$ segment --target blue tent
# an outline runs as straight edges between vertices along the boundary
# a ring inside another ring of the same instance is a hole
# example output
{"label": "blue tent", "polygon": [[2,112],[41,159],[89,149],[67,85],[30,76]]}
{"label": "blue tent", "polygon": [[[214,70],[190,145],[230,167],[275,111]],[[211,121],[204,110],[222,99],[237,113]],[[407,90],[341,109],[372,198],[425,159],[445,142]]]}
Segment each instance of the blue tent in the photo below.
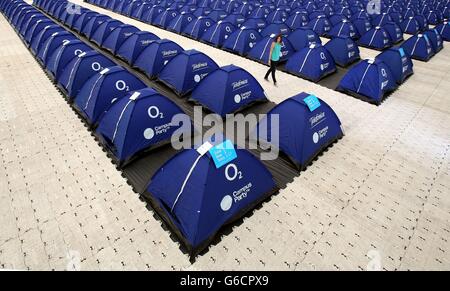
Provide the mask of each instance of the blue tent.
{"label": "blue tent", "polygon": [[231,14],[227,16],[223,21],[227,21],[233,24],[235,27],[240,28],[245,21],[246,21],[246,19],[243,15],[239,14]]}
{"label": "blue tent", "polygon": [[240,55],[245,55],[261,40],[261,36],[257,30],[252,28],[248,28],[245,26],[241,26],[241,28],[233,32],[223,44],[223,49],[237,53]]}
{"label": "blue tent", "polygon": [[37,54],[48,38],[53,34],[57,32],[61,32],[66,31],[61,26],[54,24],[52,25],[48,25],[43,28],[36,36],[32,38],[32,40],[30,44],[30,48],[33,54]]}
{"label": "blue tent", "polygon": [[390,37],[392,43],[395,44],[400,42],[403,41],[403,33],[401,29],[396,23],[392,22],[387,22],[383,27],[388,33]]}
{"label": "blue tent", "polygon": [[[269,55],[272,43],[274,42],[276,35],[270,35],[272,36],[265,37],[258,42],[248,53],[248,57],[252,59],[262,63],[267,64],[269,60]],[[292,54],[293,54],[295,50],[290,42],[287,38],[283,38],[282,45],[282,55],[280,59],[281,62],[284,62],[289,59]]]}
{"label": "blue tent", "polygon": [[117,20],[113,19],[109,19],[101,23],[97,28],[90,39],[93,42],[100,46],[102,46],[103,43],[106,39],[111,33],[114,29],[122,25],[123,25],[123,23]]}
{"label": "blue tent", "polygon": [[67,27],[73,28],[79,17],[89,10],[85,8],[81,7],[76,13],[69,13],[69,14],[65,20],[65,22],[64,22]]}
{"label": "blue tent", "polygon": [[317,33],[310,29],[306,28],[300,28],[289,34],[288,39],[292,45],[295,50],[298,51],[313,44],[320,44],[322,43],[320,38],[317,34]]}
{"label": "blue tent", "polygon": [[253,18],[258,18],[262,19],[263,18],[265,19],[273,9],[267,5],[261,5],[257,7],[250,13],[250,17]]}
{"label": "blue tent", "polygon": [[57,82],[62,86],[70,100],[77,96],[79,91],[87,80],[92,76],[97,73],[101,71],[105,68],[110,67],[115,65],[112,61],[105,56],[95,51],[91,50],[91,51],[84,52],[76,56],[69,62]]}
{"label": "blue tent", "polygon": [[[140,1],[134,1],[131,8],[129,12],[129,16],[132,18],[139,19],[138,15],[139,16],[140,16],[142,12],[142,6],[148,2]],[[105,0],[107,1],[109,0]]]}
{"label": "blue tent", "polygon": [[183,32],[183,34],[185,34],[195,39],[200,39],[202,36],[206,31],[208,29],[213,26],[215,22],[210,18],[208,17],[200,16],[195,20],[188,24]]}
{"label": "blue tent", "polygon": [[204,17],[209,15],[212,11],[212,9],[208,7],[199,7],[201,8],[197,8],[193,13],[197,18],[201,16],[205,16]]}
{"label": "blue tent", "polygon": [[34,22],[35,23],[30,23],[30,24],[27,29],[24,39],[25,41],[28,45],[32,43],[33,38],[37,36],[46,26],[50,25],[54,25],[56,23],[48,19],[39,19]]}
{"label": "blue tent", "polygon": [[157,16],[164,12],[165,8],[163,6],[159,5],[154,5],[149,9],[144,4],[144,8],[147,8],[147,9],[142,12],[141,20],[151,24],[155,23],[155,20]]}
{"label": "blue tent", "polygon": [[[247,2],[243,2],[242,4],[237,3],[237,1],[233,1],[233,0],[229,2],[225,8],[226,11],[229,12],[237,13],[241,15],[248,16],[252,13],[255,8],[254,5]],[[233,9],[229,6],[234,6],[234,8],[231,12],[230,10]]]}
{"label": "blue tent", "polygon": [[406,79],[408,77],[413,74],[413,63],[410,57],[404,52],[403,48],[390,48],[379,54],[376,59],[383,61],[389,68],[391,72],[393,77],[396,81],[399,84],[403,83]]}
{"label": "blue tent", "polygon": [[326,36],[331,29],[331,24],[329,20],[324,16],[322,15],[320,15],[313,19],[308,23],[308,27],[314,31],[320,36]]}
{"label": "blue tent", "polygon": [[227,12],[221,9],[213,9],[208,15],[209,18],[216,22],[222,20],[227,17]]}
{"label": "blue tent", "polygon": [[429,29],[427,20],[424,15],[419,14],[413,17],[417,20],[417,21],[419,24],[419,31],[423,31]]}
{"label": "blue tent", "polygon": [[167,29],[178,33],[182,33],[185,29],[187,25],[196,19],[197,18],[193,15],[189,13],[183,12],[181,12],[178,16],[174,18],[168,26]]}
{"label": "blue tent", "polygon": [[78,111],[82,114],[89,124],[95,125],[104,112],[108,110],[112,103],[122,98],[130,92],[147,87],[142,81],[126,70],[119,66],[112,67],[106,68],[90,77],[84,84],[74,100],[74,104]]}
{"label": "blue tent", "polygon": [[264,90],[256,79],[249,73],[245,70],[239,67],[233,65],[229,65],[218,69],[208,75],[195,89],[192,93],[191,99],[199,103],[213,112],[223,117],[227,114],[231,114],[249,106],[255,102],[267,101]]}
{"label": "blue tent", "polygon": [[362,99],[365,99],[372,103],[379,104],[381,103],[386,94],[396,89],[397,85],[393,75],[387,65],[380,60],[364,60],[350,69],[342,79],[338,85],[337,90]]}
{"label": "blue tent", "polygon": [[287,71],[291,73],[312,81],[316,82],[329,75],[336,71],[336,66],[333,58],[326,48],[319,44],[313,44],[308,47],[304,48],[290,57],[285,67]]}
{"label": "blue tent", "polygon": [[401,28],[404,33],[411,34],[413,35],[419,32],[420,30],[420,26],[417,20],[412,16],[411,17],[404,19],[402,23],[400,25]]}
{"label": "blue tent", "polygon": [[179,12],[176,10],[171,8],[167,8],[167,9],[158,15],[155,19],[153,23],[155,25],[160,27],[167,28],[172,21],[173,20],[178,16]]}
{"label": "blue tent", "polygon": [[38,12],[28,12],[30,13],[26,13],[23,19],[19,25],[18,24],[17,29],[19,33],[22,38],[24,37],[27,29],[30,23],[33,22],[34,19],[46,19],[46,18],[42,13]]}
{"label": "blue tent", "polygon": [[428,23],[432,25],[436,25],[440,23],[442,21],[443,15],[442,17],[442,12],[434,10],[430,10],[429,12],[425,14],[425,18],[426,17]]}
{"label": "blue tent", "polygon": [[359,36],[361,36],[365,34],[370,30],[372,29],[372,27],[371,23],[368,19],[364,18],[355,18],[357,19],[353,19],[352,22]]}
{"label": "blue tent", "polygon": [[450,19],[450,3],[444,8],[443,15],[444,19]]}
{"label": "blue tent", "polygon": [[332,26],[334,26],[343,22],[343,20],[345,20],[349,21],[349,18],[344,15],[340,13],[336,13],[328,18]]}
{"label": "blue tent", "polygon": [[392,46],[391,38],[390,37],[388,33],[384,28],[380,27],[375,27],[370,30],[363,35],[361,37],[358,41],[358,44],[362,46],[378,50],[383,50],[387,48]]}
{"label": "blue tent", "polygon": [[211,27],[202,35],[201,40],[217,47],[221,47],[223,44],[230,36],[236,29],[236,27],[230,22],[222,21],[220,21]]}
{"label": "blue tent", "polygon": [[437,26],[436,25],[436,30],[439,32],[441,36],[444,41],[450,41],[450,22],[445,22],[441,24]]}
{"label": "blue tent", "polygon": [[204,54],[195,50],[188,50],[180,53],[169,62],[163,69],[157,78],[169,87],[173,89],[178,95],[183,96],[191,92],[207,75],[216,70],[218,66],[211,58]]}
{"label": "blue tent", "polygon": [[266,21],[269,23],[284,23],[287,19],[288,17],[287,12],[280,8],[276,8],[275,10],[270,13],[269,14],[266,18]]}
{"label": "blue tent", "polygon": [[23,6],[25,7],[21,7],[10,20],[10,22],[15,30],[17,31],[19,25],[23,20],[23,19],[31,14],[28,13],[36,13],[37,11],[34,7],[30,6]]}
{"label": "blue tent", "polygon": [[48,72],[55,77],[56,81],[60,78],[64,70],[72,59],[82,53],[93,49],[87,45],[83,42],[79,40],[70,40],[62,43],[59,47],[54,50],[49,59],[46,66]]}
{"label": "blue tent", "polygon": [[175,115],[184,113],[176,104],[169,99],[159,94],[151,88],[144,88],[130,93],[113,104],[100,120],[96,131],[101,139],[114,155],[120,165],[123,166],[129,162],[140,153],[165,144],[170,142],[173,132],[181,127],[170,122]]}
{"label": "blue tent", "polygon": [[[318,98],[319,106],[310,110],[308,101],[315,96],[303,92],[282,102],[269,111],[264,119],[258,124],[257,129],[258,139],[261,143],[270,145],[277,148],[289,157],[289,158],[299,170],[303,170],[326,148],[344,135],[342,130],[341,123],[337,115],[326,102]],[[278,116],[279,121],[275,129],[278,133],[278,145],[273,141],[272,132],[272,116]]]}
{"label": "blue tent", "polygon": [[[143,20],[143,14],[145,11],[149,11],[152,7],[153,5],[147,2],[142,2],[142,4],[138,7],[137,8],[132,10],[131,17],[136,19]],[[110,10],[112,9],[107,9]]]}
{"label": "blue tent", "polygon": [[216,167],[213,161],[212,154],[225,149],[230,152],[232,147],[227,144],[223,146],[218,145],[206,153],[192,149],[182,151],[166,163],[156,172],[148,186],[146,196],[151,199],[152,205],[178,237],[187,249],[192,258],[206,247],[223,226],[232,222],[241,217],[255,206],[278,190],[274,182],[271,174],[259,160],[246,150],[242,149],[236,149],[236,158],[221,167]]}
{"label": "blue tent", "polygon": [[152,33],[144,31],[139,31],[134,33],[124,41],[122,45],[119,48],[116,53],[117,56],[125,60],[128,64],[133,65],[135,61],[142,51],[147,47],[154,41],[159,40],[159,37],[158,37]]}
{"label": "blue tent", "polygon": [[265,20],[264,19],[250,18],[249,18],[241,25],[244,26],[248,28],[252,28],[257,30],[260,34],[267,26],[267,24]]}
{"label": "blue tent", "polygon": [[331,37],[349,37],[353,39],[358,39],[360,36],[357,31],[353,24],[349,21],[345,19],[342,22],[332,27],[329,33],[327,34]]}
{"label": "blue tent", "polygon": [[153,78],[157,76],[162,70],[167,63],[184,50],[184,49],[174,42],[166,39],[162,39],[153,42],[145,48],[139,55],[136,59],[133,66],[139,69],[145,73],[148,77]]}
{"label": "blue tent", "polygon": [[59,31],[54,33],[53,33],[45,42],[40,48],[37,55],[38,58],[45,66],[55,50],[65,42],[70,40],[74,40],[76,39],[74,35],[73,34],[66,31]]}
{"label": "blue tent", "polygon": [[90,10],[86,11],[78,18],[73,27],[74,30],[78,32],[82,32],[84,28],[91,19],[99,15],[99,13],[92,11],[88,11]]}
{"label": "blue tent", "polygon": [[[179,10],[180,13],[184,13],[183,12],[192,14],[197,10],[197,6],[195,5],[189,5],[189,4],[184,6],[180,9]],[[196,18],[198,17],[194,15]]]}
{"label": "blue tent", "polygon": [[346,67],[351,64],[360,59],[360,52],[358,47],[356,43],[350,38],[336,37],[331,40],[325,44],[325,47],[332,56],[336,64],[342,67]]}
{"label": "blue tent", "polygon": [[392,21],[391,17],[390,16],[387,12],[384,12],[380,14],[372,19],[372,25],[375,26],[383,26],[388,23]]}
{"label": "blue tent", "polygon": [[399,12],[392,11],[394,12],[389,12],[389,15],[392,21],[396,23],[398,25],[400,25],[403,21],[403,15]]}
{"label": "blue tent", "polygon": [[102,47],[107,50],[114,54],[116,53],[126,39],[135,33],[140,31],[139,29],[131,25],[123,24],[124,25],[120,25],[114,29],[102,43]]}
{"label": "blue tent", "polygon": [[109,16],[103,15],[100,14],[91,18],[86,24],[82,30],[81,33],[87,37],[87,38],[92,39],[92,37],[94,33],[101,24],[106,21],[111,19]]}
{"label": "blue tent", "polygon": [[309,20],[308,15],[306,12],[307,11],[295,11],[295,12],[291,14],[287,20],[286,19],[285,23],[291,30],[295,30],[300,28],[302,27],[306,27],[308,24]]}
{"label": "blue tent", "polygon": [[427,61],[435,54],[433,49],[431,43],[426,34],[418,34],[411,37],[402,44],[401,46],[409,56],[414,59],[423,61]]}
{"label": "blue tent", "polygon": [[291,31],[289,27],[286,24],[282,23],[273,23],[271,24],[270,24],[262,30],[261,34],[264,38],[265,37],[269,36],[273,34],[277,35],[280,34],[287,36]]}
{"label": "blue tent", "polygon": [[434,53],[437,53],[443,49],[443,43],[442,38],[437,29],[431,29],[433,30],[428,30],[424,32],[424,36],[425,34],[428,38],[430,42],[433,49]]}

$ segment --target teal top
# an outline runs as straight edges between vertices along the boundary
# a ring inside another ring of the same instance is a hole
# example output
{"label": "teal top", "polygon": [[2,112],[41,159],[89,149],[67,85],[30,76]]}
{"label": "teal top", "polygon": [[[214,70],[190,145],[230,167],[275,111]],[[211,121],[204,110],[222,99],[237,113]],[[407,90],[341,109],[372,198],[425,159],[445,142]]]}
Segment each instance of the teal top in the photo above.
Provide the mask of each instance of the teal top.
{"label": "teal top", "polygon": [[271,60],[274,61],[279,61],[281,56],[281,48],[282,48],[281,44],[280,44],[276,42],[274,48],[272,52]]}

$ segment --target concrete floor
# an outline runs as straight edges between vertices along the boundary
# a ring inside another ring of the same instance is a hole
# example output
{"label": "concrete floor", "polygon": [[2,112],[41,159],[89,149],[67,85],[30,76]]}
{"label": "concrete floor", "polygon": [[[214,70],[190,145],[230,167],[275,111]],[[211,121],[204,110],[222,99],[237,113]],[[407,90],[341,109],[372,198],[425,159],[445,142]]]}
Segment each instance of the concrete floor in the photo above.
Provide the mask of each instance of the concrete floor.
{"label": "concrete floor", "polygon": [[[284,73],[278,73],[279,88],[262,80],[267,67],[180,36],[84,3],[87,7],[177,42],[185,49],[194,48],[211,56],[219,65],[236,64],[248,70],[260,81],[271,100],[277,103],[302,91],[315,94],[331,105],[341,120],[347,135],[290,184],[207,252],[192,264],[135,194],[49,80],[4,17],[0,16],[0,223],[0,268],[10,269],[127,270],[248,270],[359,270],[374,269],[397,270],[450,270],[450,94],[450,48],[446,48],[427,63],[414,61],[415,74],[379,107],[375,106]],[[377,52],[363,48],[362,57],[374,57]]]}

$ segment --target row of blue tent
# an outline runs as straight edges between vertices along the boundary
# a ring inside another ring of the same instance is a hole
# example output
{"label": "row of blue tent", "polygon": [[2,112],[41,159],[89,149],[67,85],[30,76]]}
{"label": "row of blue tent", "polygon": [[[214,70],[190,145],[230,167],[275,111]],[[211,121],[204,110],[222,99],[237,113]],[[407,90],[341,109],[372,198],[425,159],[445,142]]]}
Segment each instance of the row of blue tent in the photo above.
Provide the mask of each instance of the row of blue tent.
{"label": "row of blue tent", "polygon": [[[93,0],[88,2],[169,30],[184,34],[195,39],[207,42],[213,45],[230,49],[233,42],[226,40],[234,34],[234,39],[238,36],[242,27],[251,31],[257,37],[250,43],[254,44],[258,39],[279,33],[287,35],[300,28],[307,28],[311,29],[321,36],[336,37],[350,37],[359,41],[360,45],[381,50],[389,47],[403,40],[403,33],[414,34],[428,30],[428,24],[438,25],[442,23],[446,17],[439,9],[427,11],[424,7],[416,9],[409,7],[403,11],[401,5],[382,5],[382,13],[374,14],[369,14],[365,6],[360,2],[336,4],[319,1],[317,6],[313,1],[306,2],[293,9],[283,2],[277,1],[267,6],[257,4],[257,8],[248,10],[245,16],[239,13],[239,6],[252,7],[252,3],[246,2],[236,7],[237,11],[229,11],[230,5],[227,1],[214,1],[210,3],[212,7],[228,7],[227,11],[222,8],[205,8],[205,2],[174,1],[176,2],[116,0]],[[343,6],[334,13],[333,5]]]}
{"label": "row of blue tent", "polygon": [[352,67],[342,79],[338,85],[337,90],[365,99],[378,104],[382,101],[385,96],[394,90],[410,76],[413,72],[413,64],[411,59],[423,61],[427,61],[443,49],[443,39],[450,40],[445,36],[445,32],[441,34],[445,28],[449,31],[450,25],[446,23],[442,26],[414,35],[407,40],[399,47],[391,48],[382,52],[373,60],[365,60]]}
{"label": "row of blue tent", "polygon": [[[312,29],[302,27],[290,33],[288,37],[284,38],[282,46],[282,61],[287,61],[285,68],[288,72],[309,80],[316,82],[337,71],[336,65],[345,67],[360,60],[358,45],[380,50],[384,50],[399,42],[403,41],[403,33],[398,24],[392,20],[396,10],[388,7],[385,12],[376,16],[369,15],[366,11],[360,13],[355,19],[362,19],[361,26],[365,32],[356,43],[352,38],[353,24],[340,14],[329,15],[337,21],[341,21],[338,33],[326,45],[322,46],[319,34]],[[230,22],[220,22],[205,30],[206,37],[200,37],[201,40],[229,51],[236,52],[259,62],[267,63],[269,56],[270,45],[276,36],[275,32],[263,38],[256,28],[250,28],[243,26],[235,31],[228,29]],[[404,50],[413,58],[426,61],[442,48],[442,38],[437,29],[427,30],[428,25],[424,19],[422,27],[412,30],[410,24],[406,25],[408,34],[424,30],[426,32],[415,35],[403,44]],[[111,5],[111,1],[93,1],[94,4],[108,7],[115,11],[122,12],[117,5]],[[412,13],[411,9],[405,14],[409,17],[420,17]],[[443,22],[441,30],[448,31],[448,25]],[[173,20],[180,23],[183,16],[179,15]],[[422,49],[422,34],[424,37],[426,50]],[[328,22],[327,16],[319,15],[318,19],[322,18]],[[269,32],[283,31],[277,28]],[[372,23],[380,25],[370,28]],[[420,45],[414,45],[417,38]],[[136,2],[130,2],[128,6],[132,6]],[[273,28],[278,26],[282,24],[273,24]],[[401,15],[395,19],[402,19]]]}
{"label": "row of blue tent", "polygon": [[[0,9],[42,66],[73,102],[74,106],[91,125],[97,124],[96,133],[107,148],[113,149],[117,159],[124,162],[143,150],[163,145],[178,126],[171,123],[171,116],[184,113],[174,102],[150,88],[132,73],[79,39],[76,35],[79,31],[65,29],[40,11],[20,0],[0,0]],[[192,256],[204,249],[222,226],[240,217],[278,189],[271,174],[260,161],[246,150],[236,148],[234,159],[220,167],[215,166],[213,156],[214,150],[223,150],[219,144],[206,151],[199,149],[185,149],[165,163],[152,178],[147,190],[155,204],[153,205],[174,229]],[[303,168],[323,149],[343,135],[338,117],[323,100],[317,99],[320,104],[311,110],[306,100],[312,95],[303,93],[286,100],[272,109],[269,114],[280,116],[280,150],[286,153],[299,168]],[[235,66],[227,66],[213,72],[198,85],[211,93],[197,98],[211,101],[211,96],[221,92],[227,92],[227,84],[233,83],[232,88],[243,87],[247,96],[251,86],[247,72]],[[234,103],[242,102],[236,96],[232,91]],[[267,142],[271,143],[271,137],[266,135]],[[234,80],[239,80],[239,87]]]}
{"label": "row of blue tent", "polygon": [[[173,69],[181,64],[186,67],[187,59],[195,59],[194,56],[202,57],[207,60],[207,57],[195,51],[183,52],[181,47],[168,40],[160,40],[153,34],[140,31],[136,28],[111,19],[99,16],[89,10],[84,10],[76,20],[60,18],[76,29],[84,20],[85,24],[81,32],[98,44],[126,60],[129,64],[142,70],[151,78],[158,78],[181,95],[189,94],[202,78],[200,74],[195,74],[187,72],[182,76],[172,77]],[[335,37],[324,46],[321,45],[321,41],[317,34],[312,30],[300,28],[283,41],[283,61],[287,60],[285,68],[288,72],[312,81],[316,82],[337,71],[336,64],[345,67],[359,60],[359,50],[357,45],[351,38]],[[410,38],[402,46],[407,54],[413,58],[426,61],[442,48],[442,40],[436,28]],[[268,60],[270,45],[276,35],[272,35],[255,44],[248,57],[264,63]],[[201,92],[193,95],[193,99],[213,111],[223,116],[234,111],[212,106],[208,101],[194,98],[205,94]],[[188,55],[181,61],[173,63],[167,67],[168,76],[162,73],[162,68],[181,52]],[[56,1],[57,4],[49,5],[49,1],[41,1],[40,4],[45,6],[56,14],[59,7],[66,5],[66,2]],[[210,63],[217,70],[217,65],[210,59],[202,63]],[[370,40],[374,42],[378,41],[375,34]],[[234,109],[244,108],[249,104],[242,104],[242,106]],[[97,28],[93,27],[98,17],[101,20],[97,21]],[[375,103],[380,103],[377,95]],[[262,96],[261,89],[257,95]],[[444,24],[444,28],[449,26]]]}

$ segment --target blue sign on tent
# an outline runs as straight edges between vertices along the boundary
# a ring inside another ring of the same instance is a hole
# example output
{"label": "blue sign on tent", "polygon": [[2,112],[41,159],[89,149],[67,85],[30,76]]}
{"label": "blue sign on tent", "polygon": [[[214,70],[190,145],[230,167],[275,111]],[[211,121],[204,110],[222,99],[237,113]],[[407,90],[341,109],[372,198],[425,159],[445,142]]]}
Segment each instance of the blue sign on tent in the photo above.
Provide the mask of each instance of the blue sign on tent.
{"label": "blue sign on tent", "polygon": [[237,156],[236,152],[232,143],[230,140],[226,140],[226,141],[220,144],[215,146],[208,151],[211,155],[215,164],[216,168],[219,168],[234,160]]}
{"label": "blue sign on tent", "polygon": [[311,112],[312,112],[316,109],[320,107],[320,102],[316,96],[314,95],[309,95],[309,96],[303,99],[303,100],[306,104]]}
{"label": "blue sign on tent", "polygon": [[405,56],[405,53],[403,48],[399,48],[400,56],[403,57]]}

